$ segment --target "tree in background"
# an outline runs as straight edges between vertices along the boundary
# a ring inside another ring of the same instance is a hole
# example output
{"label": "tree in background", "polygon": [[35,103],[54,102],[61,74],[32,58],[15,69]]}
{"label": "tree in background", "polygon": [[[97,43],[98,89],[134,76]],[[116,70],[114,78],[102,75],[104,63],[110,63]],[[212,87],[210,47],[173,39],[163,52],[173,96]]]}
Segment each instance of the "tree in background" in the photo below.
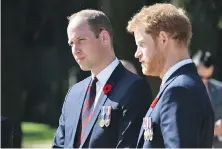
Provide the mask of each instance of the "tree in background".
{"label": "tree in background", "polygon": [[[86,0],[22,0],[18,1],[8,0],[2,2],[2,115],[10,118],[14,123],[16,130],[14,147],[21,148],[21,136],[22,134],[20,125],[22,121],[30,121],[46,123],[56,127],[64,98],[69,88],[69,73],[75,66],[74,70],[79,69],[72,56],[70,48],[67,43],[66,27],[68,22],[66,17],[82,9],[92,8],[104,11],[110,18],[113,25],[114,33],[114,47],[116,55],[120,59],[124,59],[132,61],[142,75],[140,66],[138,62],[134,57],[136,46],[133,37],[126,32],[127,23],[131,16],[142,8],[143,5],[149,5],[158,2],[162,0],[123,0],[119,1],[107,0],[96,0],[92,1]],[[209,50],[215,55],[217,60],[215,76],[218,80],[222,80],[222,60],[218,57],[222,55],[222,29],[222,2],[219,0],[198,0],[194,1],[188,0],[172,0],[166,2],[171,2],[177,5],[183,6],[188,12],[193,26],[193,39],[190,47],[192,55],[198,49]],[[80,71],[80,75],[76,76],[78,81],[89,75],[89,73]],[[151,84],[154,88],[153,91],[158,90],[158,81],[151,78]]]}

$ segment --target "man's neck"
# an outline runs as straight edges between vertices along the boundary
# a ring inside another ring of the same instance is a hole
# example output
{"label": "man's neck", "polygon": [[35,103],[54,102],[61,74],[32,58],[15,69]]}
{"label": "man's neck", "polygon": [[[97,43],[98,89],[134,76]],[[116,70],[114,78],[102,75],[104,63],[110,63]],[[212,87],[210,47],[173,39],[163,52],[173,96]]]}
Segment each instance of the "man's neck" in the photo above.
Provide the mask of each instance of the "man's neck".
{"label": "man's neck", "polygon": [[115,58],[115,54],[114,56],[108,58],[103,61],[104,62],[101,61],[99,66],[93,68],[91,71],[92,76],[96,76],[110,64],[114,61],[116,57]]}
{"label": "man's neck", "polygon": [[208,79],[202,79],[203,83],[207,86],[208,86]]}
{"label": "man's neck", "polygon": [[160,74],[160,78],[162,79],[165,73],[173,66],[179,62],[186,59],[189,59],[190,57],[188,53],[188,50],[184,49],[177,49],[178,52],[179,50],[179,52],[168,54],[165,61],[165,66],[164,64],[163,70]]}

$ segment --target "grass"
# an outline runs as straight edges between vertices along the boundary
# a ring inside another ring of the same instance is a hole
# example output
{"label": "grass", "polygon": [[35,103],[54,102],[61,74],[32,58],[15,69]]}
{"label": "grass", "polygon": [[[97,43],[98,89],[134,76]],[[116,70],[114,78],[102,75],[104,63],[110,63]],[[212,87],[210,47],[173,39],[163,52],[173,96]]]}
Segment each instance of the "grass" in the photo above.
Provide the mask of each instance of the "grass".
{"label": "grass", "polygon": [[23,143],[21,143],[25,146],[35,144],[41,144],[48,143],[52,142],[53,137],[56,130],[45,124],[34,123],[28,122],[24,122],[22,123],[23,139]]}

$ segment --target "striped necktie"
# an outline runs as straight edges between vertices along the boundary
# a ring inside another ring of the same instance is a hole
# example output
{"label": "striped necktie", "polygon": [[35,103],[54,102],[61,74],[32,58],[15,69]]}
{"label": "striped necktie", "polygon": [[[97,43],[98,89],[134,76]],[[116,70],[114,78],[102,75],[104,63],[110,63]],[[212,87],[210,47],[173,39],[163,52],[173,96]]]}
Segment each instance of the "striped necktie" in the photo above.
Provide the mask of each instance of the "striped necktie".
{"label": "striped necktie", "polygon": [[85,126],[90,119],[92,115],[93,111],[94,103],[96,96],[96,84],[98,80],[95,76],[92,81],[88,88],[86,97],[83,108],[82,107],[81,118],[82,118],[81,125],[81,134],[78,139],[78,145],[80,145],[82,140],[84,136],[85,130]]}

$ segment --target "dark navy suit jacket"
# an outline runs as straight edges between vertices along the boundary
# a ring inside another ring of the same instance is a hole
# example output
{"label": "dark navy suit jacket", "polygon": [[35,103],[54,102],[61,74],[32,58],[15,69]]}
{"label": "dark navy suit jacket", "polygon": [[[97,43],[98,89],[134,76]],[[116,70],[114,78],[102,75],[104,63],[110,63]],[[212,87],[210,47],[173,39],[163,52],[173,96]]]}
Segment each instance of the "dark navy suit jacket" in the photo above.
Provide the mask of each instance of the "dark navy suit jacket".
{"label": "dark navy suit jacket", "polygon": [[[138,76],[130,72],[123,67],[122,64],[119,64],[111,75],[106,84],[111,84],[112,88],[111,92],[107,95],[102,93],[95,108],[92,116],[89,121],[85,126],[87,129],[80,146],[80,148],[121,148],[130,147],[135,148],[136,146],[137,140],[142,122],[142,119],[146,113],[152,100],[151,91],[148,85],[145,80]],[[70,148],[75,147],[74,143],[78,132],[78,126],[81,110],[83,106],[85,93],[90,82],[90,77],[89,77],[79,83],[78,83],[71,88],[66,97],[63,107],[61,116],[59,122],[59,126],[56,132],[53,142],[53,147],[59,147]],[[110,126],[106,127],[99,127],[100,115],[102,106],[112,106],[111,115],[111,119]]]}
{"label": "dark navy suit jacket", "polygon": [[210,101],[205,87],[200,77],[198,76],[195,65],[192,63],[183,66],[174,72],[166,82],[160,90],[157,96],[158,100],[159,99],[155,107],[149,109],[146,115],[152,118],[153,132],[153,139],[148,141],[144,141],[143,129],[141,128],[137,146],[139,148],[189,148],[212,148],[214,125],[214,115]]}

